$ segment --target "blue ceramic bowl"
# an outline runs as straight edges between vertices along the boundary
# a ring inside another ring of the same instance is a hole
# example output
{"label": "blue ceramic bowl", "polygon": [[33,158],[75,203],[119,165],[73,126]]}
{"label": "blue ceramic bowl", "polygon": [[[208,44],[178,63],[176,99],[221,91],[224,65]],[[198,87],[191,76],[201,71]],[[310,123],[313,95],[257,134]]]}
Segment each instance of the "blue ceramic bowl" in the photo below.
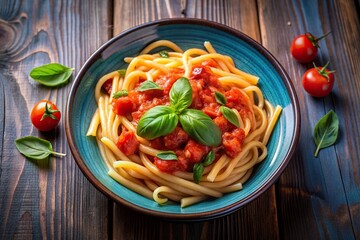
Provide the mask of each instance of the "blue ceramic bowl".
{"label": "blue ceramic bowl", "polygon": [[[218,217],[232,212],[256,198],[273,184],[284,170],[294,151],[299,138],[300,124],[299,106],[292,83],[281,65],[270,53],[254,40],[242,33],[226,26],[217,23],[196,19],[168,19],[141,25],[124,32],[110,40],[98,49],[86,62],[76,77],[69,95],[66,111],[66,132],[69,145],[77,164],[89,181],[108,197],[137,211],[159,217],[175,220],[203,220]],[[283,111],[274,131],[268,144],[268,157],[256,167],[251,177],[243,186],[243,190],[228,194],[218,199],[206,201],[183,209],[178,205],[169,205],[161,206],[152,200],[146,198],[126,188],[108,176],[106,166],[102,160],[96,142],[91,138],[85,136],[92,116],[96,109],[95,99],[93,94],[96,82],[103,75],[112,71],[126,67],[123,61],[124,56],[137,56],[143,47],[158,39],[167,39],[173,41],[184,49],[195,47],[201,48],[204,41],[210,41],[219,53],[231,56],[238,68],[260,77],[259,85],[263,92],[266,99],[275,105],[277,104],[283,107]]]}

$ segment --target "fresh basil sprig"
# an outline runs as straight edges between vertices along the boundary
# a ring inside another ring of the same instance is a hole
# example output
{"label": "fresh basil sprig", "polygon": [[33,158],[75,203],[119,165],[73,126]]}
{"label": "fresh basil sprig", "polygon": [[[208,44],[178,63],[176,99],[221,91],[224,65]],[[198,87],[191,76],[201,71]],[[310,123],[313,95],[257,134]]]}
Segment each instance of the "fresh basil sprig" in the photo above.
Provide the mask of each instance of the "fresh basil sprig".
{"label": "fresh basil sprig", "polygon": [[192,89],[189,80],[186,78],[180,78],[175,82],[170,90],[170,106],[157,106],[147,111],[140,119],[137,128],[137,135],[150,140],[158,137],[167,135],[174,130],[178,123],[179,119],[183,129],[196,141],[207,146],[218,146],[221,142],[221,131],[208,115],[199,110],[191,109],[186,109],[192,104]]}
{"label": "fresh basil sprig", "polygon": [[163,160],[176,160],[178,159],[176,153],[173,151],[164,151],[160,152],[155,156]]}
{"label": "fresh basil sprig", "polygon": [[313,136],[314,134],[314,140],[317,147],[314,156],[317,157],[320,150],[320,149],[325,148],[334,144],[336,141],[338,134],[339,127],[339,123],[338,118],[336,114],[333,110],[331,110],[319,120],[315,126]]}
{"label": "fresh basil sprig", "polygon": [[153,90],[162,90],[162,89],[159,85],[154,82],[150,80],[147,80],[142,83],[141,84],[137,89],[137,91],[144,92],[142,91]]}
{"label": "fresh basil sprig", "polygon": [[56,63],[49,63],[51,64],[46,64],[32,69],[30,73],[30,77],[34,79],[36,81],[43,85],[51,87],[55,87],[63,84],[67,82],[71,75],[74,70],[74,68],[69,68],[63,65]]}
{"label": "fresh basil sprig", "polygon": [[182,77],[175,82],[170,90],[169,94],[170,98],[171,106],[179,113],[183,112],[182,111],[190,106],[192,102],[192,89],[188,79],[184,77]]}
{"label": "fresh basil sprig", "polygon": [[116,92],[113,94],[113,98],[117,99],[118,98],[126,96],[128,96],[128,91],[124,89],[122,90],[120,90]]}
{"label": "fresh basil sprig", "polygon": [[52,144],[48,141],[37,137],[31,136],[24,136],[26,137],[19,138],[15,140],[15,145],[19,152],[25,156],[30,159],[37,160],[42,160],[47,159],[50,155],[65,156],[65,154],[56,152],[54,151],[53,150]]}
{"label": "fresh basil sprig", "polygon": [[212,150],[204,157],[200,163],[196,163],[193,167],[193,176],[194,182],[199,183],[203,174],[204,170],[204,167],[209,166],[215,159],[215,154],[214,150]]}

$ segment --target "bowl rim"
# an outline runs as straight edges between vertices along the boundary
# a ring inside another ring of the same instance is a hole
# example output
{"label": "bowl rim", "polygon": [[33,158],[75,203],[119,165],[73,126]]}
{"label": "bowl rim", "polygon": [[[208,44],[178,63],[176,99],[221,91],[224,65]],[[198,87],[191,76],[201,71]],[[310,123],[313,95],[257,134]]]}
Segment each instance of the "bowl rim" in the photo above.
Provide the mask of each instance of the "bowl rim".
{"label": "bowl rim", "polygon": [[[299,140],[300,132],[300,124],[301,120],[300,113],[300,108],[295,89],[291,80],[284,68],[270,52],[258,42],[239,30],[235,29],[224,24],[208,20],[196,18],[167,18],[141,24],[128,29],[113,37],[100,46],[84,63],[78,73],[72,85],[66,101],[65,120],[65,128],[67,140],[69,146],[72,154],[78,166],[87,179],[103,194],[114,201],[141,213],[168,220],[175,221],[202,221],[216,218],[227,215],[239,209],[255,199],[263,193],[276,182],[287,166],[296,149]],[[85,164],[76,146],[72,129],[71,124],[72,117],[70,113],[72,112],[72,102],[75,96],[76,91],[80,83],[88,69],[93,63],[99,59],[104,51],[115,42],[128,34],[148,27],[157,26],[172,25],[173,24],[181,24],[198,25],[215,28],[218,30],[228,33],[240,39],[256,49],[260,53],[264,56],[275,69],[281,77],[289,95],[291,103],[294,109],[294,133],[288,150],[282,162],[276,170],[262,186],[241,200],[229,205],[210,211],[198,213],[175,213],[159,212],[155,210],[143,208],[128,201],[117,195],[100,182],[93,174]]]}

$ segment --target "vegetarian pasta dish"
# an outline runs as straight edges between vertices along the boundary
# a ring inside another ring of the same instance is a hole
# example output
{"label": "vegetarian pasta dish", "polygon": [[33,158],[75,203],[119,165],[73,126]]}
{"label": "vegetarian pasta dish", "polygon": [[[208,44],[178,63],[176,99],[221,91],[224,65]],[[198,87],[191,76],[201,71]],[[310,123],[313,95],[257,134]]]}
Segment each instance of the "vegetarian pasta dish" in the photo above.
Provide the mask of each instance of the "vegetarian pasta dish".
{"label": "vegetarian pasta dish", "polygon": [[[218,198],[227,193],[241,190],[244,182],[251,176],[254,166],[264,160],[267,155],[267,143],[282,110],[281,106],[274,106],[264,98],[261,90],[257,85],[259,78],[237,68],[230,57],[216,52],[210,42],[204,42],[204,48],[192,48],[184,50],[171,41],[160,40],[149,44],[137,57],[127,57],[123,60],[128,64],[127,68],[106,74],[98,82],[95,88],[95,96],[98,107],[92,118],[87,134],[96,138],[102,157],[108,167],[110,176],[121,184],[134,191],[161,204],[169,202],[179,202],[184,207],[212,198]],[[155,49],[167,49],[159,51]]]}

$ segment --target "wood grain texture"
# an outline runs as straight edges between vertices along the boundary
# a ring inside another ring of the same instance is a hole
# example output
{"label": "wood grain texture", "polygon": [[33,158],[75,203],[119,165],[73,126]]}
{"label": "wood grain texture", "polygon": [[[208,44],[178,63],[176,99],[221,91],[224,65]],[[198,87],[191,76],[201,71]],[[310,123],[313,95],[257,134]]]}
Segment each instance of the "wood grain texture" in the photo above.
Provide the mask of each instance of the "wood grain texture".
{"label": "wood grain texture", "polygon": [[[300,142],[296,155],[281,178],[278,200],[281,233],[285,239],[295,236],[299,239],[320,238],[331,238],[348,239],[359,238],[359,162],[359,128],[358,123],[360,110],[359,85],[354,79],[360,79],[359,51],[360,43],[359,21],[355,6],[353,1],[279,1],[259,1],[260,23],[262,33],[265,37],[264,45],[276,56],[289,72],[297,91],[301,107],[302,128]],[[330,31],[330,35],[320,43],[320,49],[319,54],[315,61],[317,65],[323,65],[330,60],[330,69],[336,69],[336,79],[333,91],[329,96],[319,99],[311,97],[302,89],[301,80],[303,74],[312,64],[303,65],[294,61],[289,54],[289,44],[295,36],[308,31],[318,36]],[[315,150],[312,135],[312,130],[319,119],[332,108],[339,115],[340,129],[340,135],[335,145],[321,151],[318,158],[312,157]],[[277,6],[282,6],[281,14],[270,10]]]}
{"label": "wood grain texture", "polygon": [[[63,121],[55,131],[47,133],[41,133],[34,129],[29,118],[29,113],[36,102],[42,99],[48,99],[56,103],[60,110],[64,113],[67,96],[71,83],[64,87],[51,89],[41,86],[27,76],[30,71],[34,67],[51,62],[56,62],[79,69],[88,56],[109,38],[108,23],[108,3],[104,1],[96,1],[89,3],[84,3],[69,1],[2,1],[0,8],[0,55],[1,77],[0,98],[1,102],[1,130],[5,130],[1,143],[0,208],[0,239],[44,239],[91,238],[103,239],[108,237],[108,200],[87,181],[77,167],[68,148],[65,135]],[[57,151],[67,153],[67,158],[53,158],[43,161],[34,161],[26,160],[15,148],[14,142],[16,138],[27,135],[39,136],[50,140]]]}
{"label": "wood grain texture", "polygon": [[115,204],[114,211],[113,239],[190,239],[188,240],[197,239],[211,240],[222,239],[279,239],[279,235],[276,216],[277,216],[275,202],[271,199],[274,197],[273,188],[263,194],[257,199],[247,205],[243,208],[227,216],[212,220],[200,222],[187,223],[175,222],[169,222],[149,216],[140,214],[121,205]]}
{"label": "wood grain texture", "polygon": [[[257,199],[242,209],[228,216],[214,220],[198,223],[175,223],[177,224],[166,223],[148,216],[144,216],[116,204],[114,209],[113,238],[123,237],[126,239],[152,239],[156,238],[165,239],[277,239],[279,238],[275,192],[274,186]],[[157,1],[143,0],[145,1],[114,1],[114,12],[124,14],[114,14],[114,36],[129,28],[146,22],[166,18],[179,17],[200,18],[215,21],[229,26],[242,31],[256,40],[261,41],[258,23],[256,1],[182,1],[178,2],[166,1],[162,4]]]}
{"label": "wood grain texture", "polygon": [[[360,121],[360,0],[226,0],[144,0],[126,1],[118,0],[92,1],[4,0],[0,6],[0,239],[360,239]],[[90,184],[77,167],[68,148],[63,123],[53,132],[41,133],[34,129],[28,117],[32,107],[39,99],[51,99],[63,112],[71,83],[63,87],[52,89],[41,86],[27,76],[31,69],[44,63],[57,62],[76,68],[75,75],[87,58],[106,40],[132,27],[149,21],[174,17],[202,18],[225,24],[243,32],[262,44],[277,58],[287,71],[293,82],[301,107],[302,129],[298,147],[286,170],[277,183],[257,199],[228,216],[208,221],[192,223],[168,222],[135,212],[106,198]],[[319,36],[331,30],[330,35],[320,42],[319,54],[315,61],[318,66],[330,61],[330,68],[336,70],[334,90],[329,96],[319,99],[310,97],[301,87],[301,76],[313,64],[300,64],[293,60],[289,53],[290,42],[297,35],[308,31]],[[56,150],[68,154],[63,158],[51,158],[47,161],[28,161],[16,151],[14,143],[15,139],[26,135],[39,136],[50,140]],[[332,108],[339,116],[340,128],[339,138],[334,146],[321,150],[318,158],[312,157],[315,149],[311,132],[318,119]]]}
{"label": "wood grain texture", "polygon": [[178,17],[184,17],[183,11],[182,4],[178,2],[174,2],[167,0],[166,1],[152,0],[128,1],[114,0],[114,16],[113,23],[114,21],[113,34],[114,36],[122,32],[127,29],[147,22],[165,18]]}

